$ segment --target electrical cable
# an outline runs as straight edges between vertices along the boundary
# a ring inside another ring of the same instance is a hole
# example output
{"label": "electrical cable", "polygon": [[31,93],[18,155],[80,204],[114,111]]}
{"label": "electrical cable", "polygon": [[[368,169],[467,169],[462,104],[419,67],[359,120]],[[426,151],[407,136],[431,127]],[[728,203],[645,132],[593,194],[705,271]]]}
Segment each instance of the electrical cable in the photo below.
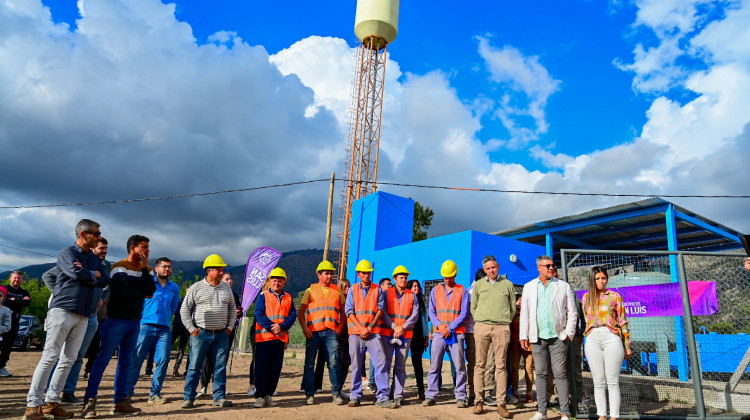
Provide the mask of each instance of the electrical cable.
{"label": "electrical cable", "polygon": [[[461,191],[486,192],[513,194],[546,195],[581,196],[622,197],[645,198],[716,198],[745,199],[750,198],[750,195],[696,195],[656,194],[633,194],[597,193],[516,190],[511,190],[480,188],[473,188],[414,184],[387,182],[378,182],[379,185],[416,188],[437,189]],[[193,193],[154,197],[75,203],[66,203],[35,205],[0,206],[0,210],[5,209],[25,209],[59,207],[66,207],[126,203],[184,198],[250,191],[284,187],[330,181],[330,178],[326,178],[271,185],[197,193]],[[335,178],[336,181],[350,182],[350,179]],[[360,184],[366,181],[354,181]]]}

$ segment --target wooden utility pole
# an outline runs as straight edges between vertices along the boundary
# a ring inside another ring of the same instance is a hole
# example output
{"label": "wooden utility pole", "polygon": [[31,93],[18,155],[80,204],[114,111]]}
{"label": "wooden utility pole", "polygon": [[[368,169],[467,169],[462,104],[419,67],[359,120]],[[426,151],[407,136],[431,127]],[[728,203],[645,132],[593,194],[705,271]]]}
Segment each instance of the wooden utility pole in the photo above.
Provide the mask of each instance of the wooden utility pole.
{"label": "wooden utility pole", "polygon": [[327,226],[324,254],[323,259],[328,261],[328,256],[330,244],[332,225],[333,199],[334,195],[335,173],[336,172],[332,172],[330,178],[329,199],[328,203]]}

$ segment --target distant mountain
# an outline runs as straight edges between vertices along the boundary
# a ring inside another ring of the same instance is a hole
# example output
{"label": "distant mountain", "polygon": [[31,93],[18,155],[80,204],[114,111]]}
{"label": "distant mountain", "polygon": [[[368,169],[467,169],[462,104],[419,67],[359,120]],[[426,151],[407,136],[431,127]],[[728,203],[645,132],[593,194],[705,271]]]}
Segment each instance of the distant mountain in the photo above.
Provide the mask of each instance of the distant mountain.
{"label": "distant mountain", "polygon": [[[283,253],[277,266],[284,269],[288,278],[285,290],[296,297],[299,292],[305,290],[309,285],[318,281],[315,273],[315,269],[322,259],[323,249],[309,249],[307,250],[300,250]],[[181,278],[180,283],[192,284],[196,278],[201,279],[206,275],[202,267],[202,261],[172,261],[174,277]],[[245,265],[240,266],[229,266],[224,270],[232,275],[234,282],[234,292],[241,295],[244,281]],[[27,279],[41,279],[42,274],[55,265],[54,263],[46,263],[27,266],[19,269],[27,274]],[[0,273],[0,278],[4,284],[10,275],[10,271]],[[334,253],[328,256],[331,261],[337,260],[337,254]]]}

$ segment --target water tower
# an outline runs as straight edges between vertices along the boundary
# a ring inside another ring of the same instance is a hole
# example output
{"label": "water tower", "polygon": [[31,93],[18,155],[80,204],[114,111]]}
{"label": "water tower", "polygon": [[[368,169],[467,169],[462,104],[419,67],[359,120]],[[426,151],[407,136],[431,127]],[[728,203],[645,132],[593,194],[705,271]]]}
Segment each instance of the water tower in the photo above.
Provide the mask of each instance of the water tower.
{"label": "water tower", "polygon": [[337,274],[345,276],[347,263],[352,203],[357,200],[376,191],[377,187],[377,171],[387,51],[387,46],[397,37],[399,0],[358,0],[355,19],[355,34],[361,43],[355,51],[355,55],[350,104],[350,115],[345,164],[345,175],[346,181],[342,194],[340,225],[338,236],[339,242],[339,267]]}

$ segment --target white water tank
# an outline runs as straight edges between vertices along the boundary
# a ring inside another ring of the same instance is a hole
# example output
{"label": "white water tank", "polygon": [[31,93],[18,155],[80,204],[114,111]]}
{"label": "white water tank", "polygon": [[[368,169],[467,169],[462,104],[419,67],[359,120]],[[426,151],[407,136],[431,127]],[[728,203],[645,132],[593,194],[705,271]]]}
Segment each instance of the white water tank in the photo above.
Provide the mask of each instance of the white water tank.
{"label": "white water tank", "polygon": [[355,36],[366,45],[370,38],[375,36],[383,39],[376,44],[376,49],[381,49],[387,44],[392,42],[396,38],[398,30],[398,22],[399,0],[358,0],[357,4],[355,20]]}

